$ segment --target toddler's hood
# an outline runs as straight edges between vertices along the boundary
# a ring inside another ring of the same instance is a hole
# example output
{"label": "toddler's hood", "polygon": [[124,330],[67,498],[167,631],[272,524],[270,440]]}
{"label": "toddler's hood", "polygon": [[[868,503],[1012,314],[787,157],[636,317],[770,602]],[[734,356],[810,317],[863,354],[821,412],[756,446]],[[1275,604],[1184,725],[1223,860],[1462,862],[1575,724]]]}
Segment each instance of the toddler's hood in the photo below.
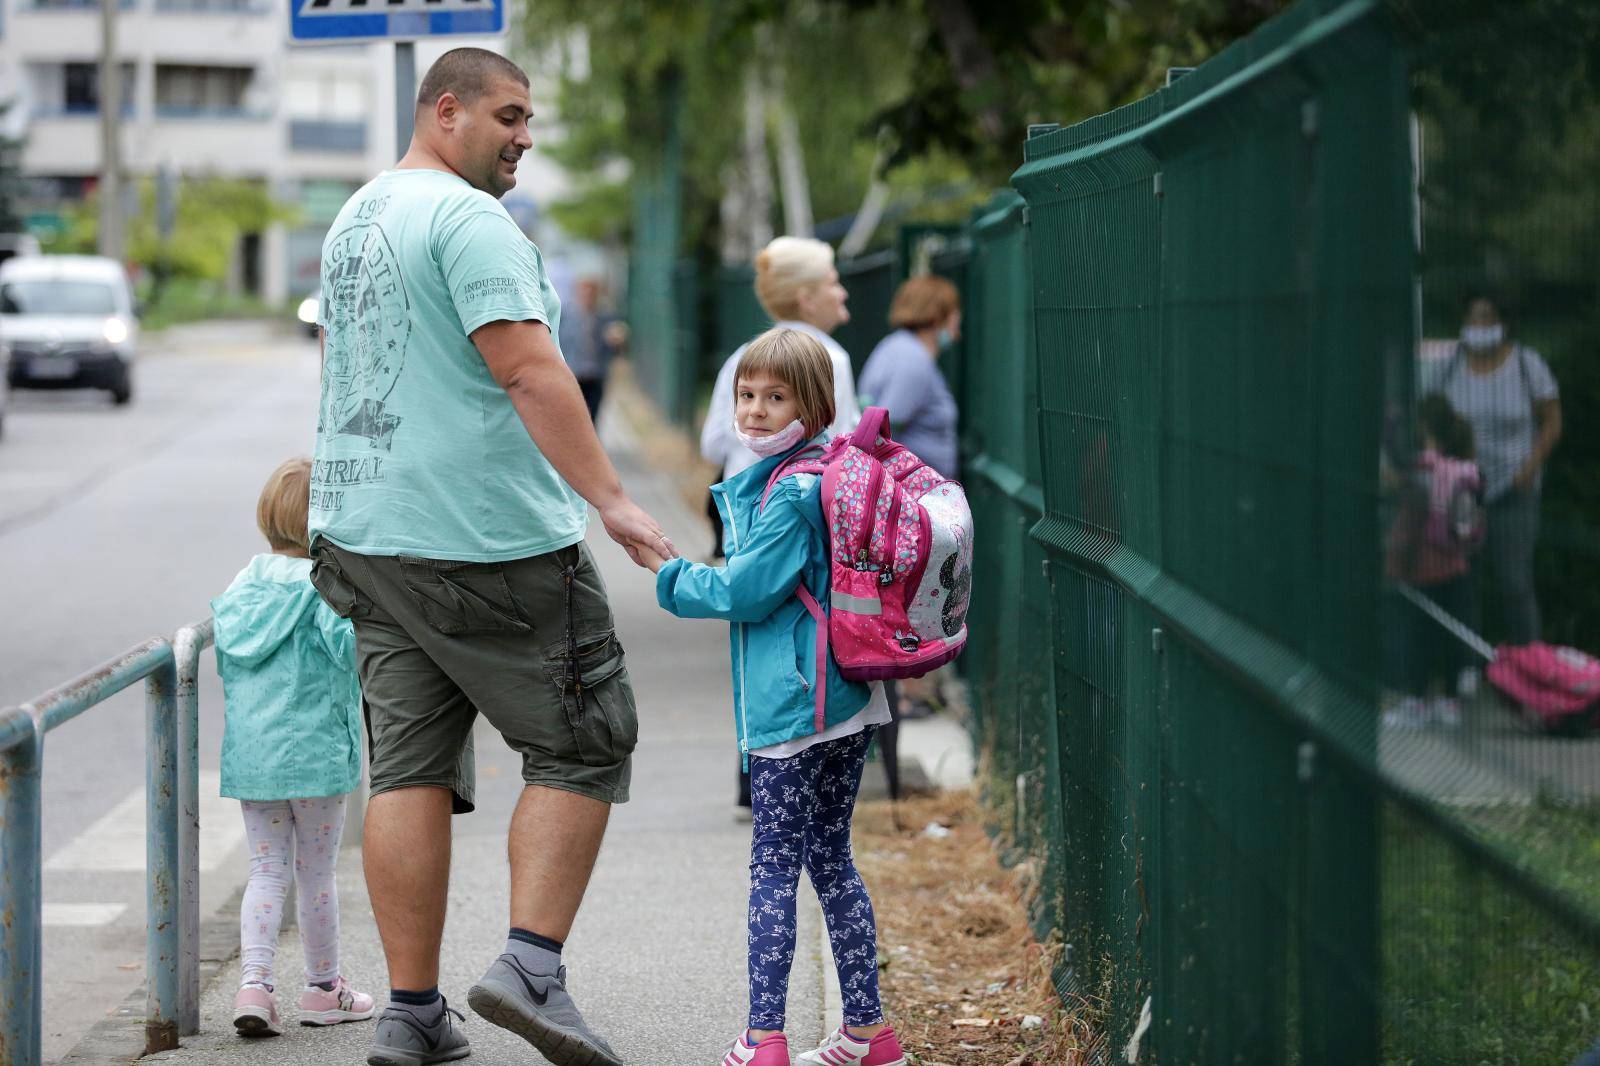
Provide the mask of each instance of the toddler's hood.
{"label": "toddler's hood", "polygon": [[217,650],[247,665],[258,663],[272,655],[293,633],[302,620],[317,610],[321,598],[310,582],[311,560],[273,554],[255,556],[224,593],[212,600]]}

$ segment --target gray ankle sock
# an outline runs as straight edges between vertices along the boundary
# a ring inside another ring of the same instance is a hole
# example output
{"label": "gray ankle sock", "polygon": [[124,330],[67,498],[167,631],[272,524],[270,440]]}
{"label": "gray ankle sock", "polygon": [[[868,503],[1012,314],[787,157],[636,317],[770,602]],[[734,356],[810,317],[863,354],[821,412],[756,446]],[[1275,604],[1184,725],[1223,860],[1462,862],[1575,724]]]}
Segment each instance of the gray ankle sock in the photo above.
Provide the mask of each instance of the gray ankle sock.
{"label": "gray ankle sock", "polygon": [[443,1018],[446,1004],[435,987],[427,990],[415,991],[391,989],[389,1007],[409,1013],[426,1028],[435,1028]]}
{"label": "gray ankle sock", "polygon": [[513,928],[508,938],[505,953],[512,955],[523,969],[534,976],[556,976],[561,965],[561,943],[523,929]]}

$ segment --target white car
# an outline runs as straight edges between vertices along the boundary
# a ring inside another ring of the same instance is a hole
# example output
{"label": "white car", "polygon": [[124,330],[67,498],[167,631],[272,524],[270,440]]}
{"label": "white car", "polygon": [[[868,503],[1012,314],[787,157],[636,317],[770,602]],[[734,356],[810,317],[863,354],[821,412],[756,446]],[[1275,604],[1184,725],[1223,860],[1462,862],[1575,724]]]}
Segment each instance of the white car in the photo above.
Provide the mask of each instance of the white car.
{"label": "white car", "polygon": [[125,271],[118,262],[98,256],[20,256],[0,263],[0,341],[10,354],[7,378],[11,387],[108,389],[115,404],[126,404],[132,396],[132,366],[136,354],[139,328],[133,292]]}

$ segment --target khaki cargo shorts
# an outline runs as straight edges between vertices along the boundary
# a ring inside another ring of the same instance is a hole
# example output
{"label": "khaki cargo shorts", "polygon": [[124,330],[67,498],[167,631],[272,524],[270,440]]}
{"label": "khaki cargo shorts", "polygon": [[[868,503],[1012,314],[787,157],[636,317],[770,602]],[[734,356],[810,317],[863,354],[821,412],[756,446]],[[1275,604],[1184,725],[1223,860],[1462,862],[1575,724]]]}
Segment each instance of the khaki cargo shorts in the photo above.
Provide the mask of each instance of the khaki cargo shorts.
{"label": "khaki cargo shorts", "polygon": [[371,794],[418,785],[450,788],[456,814],[473,810],[475,780],[472,726],[480,712],[522,758],[522,780],[614,803],[627,802],[637,727],[635,701],[603,583],[586,544],[506,563],[474,563],[356,554],[319,537],[313,548],[312,582],[333,610],[354,623],[362,695],[371,753]]}

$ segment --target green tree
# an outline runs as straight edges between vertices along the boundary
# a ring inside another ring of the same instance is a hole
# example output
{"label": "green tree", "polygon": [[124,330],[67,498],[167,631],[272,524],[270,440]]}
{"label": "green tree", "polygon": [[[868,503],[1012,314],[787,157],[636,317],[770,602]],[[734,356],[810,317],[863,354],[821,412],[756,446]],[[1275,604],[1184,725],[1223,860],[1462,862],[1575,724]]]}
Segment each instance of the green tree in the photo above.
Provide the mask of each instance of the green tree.
{"label": "green tree", "polygon": [[1027,124],[1038,121],[1070,122],[1136,98],[1159,86],[1169,65],[1195,65],[1284,6],[1286,0],[1022,0],[1018,3],[979,5],[966,0],[696,0],[667,6],[642,0],[528,0],[521,30],[528,48],[548,56],[553,39],[570,42],[555,50],[563,68],[561,111],[566,135],[553,154],[579,177],[580,194],[551,208],[556,220],[580,236],[619,240],[627,230],[629,197],[619,161],[646,166],[660,149],[662,83],[671,78],[681,89],[685,143],[685,243],[705,247],[717,224],[717,206],[741,149],[741,113],[749,70],[777,71],[799,128],[817,220],[855,212],[881,163],[894,200],[911,207],[936,187],[934,211],[957,217],[1016,169]]}
{"label": "green tree", "polygon": [[[299,210],[272,200],[263,183],[236,179],[204,178],[183,182],[178,197],[175,225],[171,236],[163,241],[157,227],[156,192],[154,180],[144,179],[139,182],[139,213],[129,226],[128,252],[130,261],[144,268],[156,283],[149,299],[157,303],[168,280],[220,281],[225,278],[241,237],[261,233],[277,222],[292,223]],[[97,244],[99,196],[93,194],[67,213],[63,230],[45,247],[48,252],[94,254]]]}

